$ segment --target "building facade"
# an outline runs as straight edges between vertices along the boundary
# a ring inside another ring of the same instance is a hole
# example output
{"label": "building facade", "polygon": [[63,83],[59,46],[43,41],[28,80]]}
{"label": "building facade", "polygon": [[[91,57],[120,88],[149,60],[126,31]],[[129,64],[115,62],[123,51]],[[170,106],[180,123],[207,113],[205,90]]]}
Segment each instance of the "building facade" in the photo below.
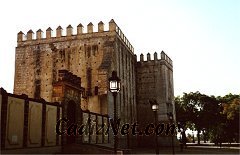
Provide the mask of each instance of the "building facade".
{"label": "building facade", "polygon": [[[59,74],[58,70],[66,70],[81,78],[81,86],[83,90],[79,104],[82,110],[86,110],[113,118],[113,100],[112,95],[108,90],[108,80],[113,70],[117,71],[117,74],[121,80],[121,90],[117,97],[117,114],[122,123],[127,123],[131,124],[137,122],[143,125],[148,123],[152,123],[153,115],[149,103],[149,99],[155,99],[159,105],[158,120],[168,122],[167,113],[172,111],[175,117],[173,86],[173,69],[171,59],[162,51],[159,59],[156,52],[153,60],[148,52],[146,61],[141,53],[139,62],[136,57],[133,47],[121,30],[112,19],[109,23],[109,30],[105,30],[103,21],[98,23],[98,31],[94,32],[92,23],[87,24],[87,32],[84,33],[82,24],[77,25],[77,34],[73,34],[73,28],[70,24],[66,29],[66,35],[63,36],[61,25],[56,30],[56,36],[52,36],[52,29],[49,27],[46,31],[46,37],[43,37],[43,32],[40,28],[36,33],[35,37],[33,30],[29,30],[26,35],[22,32],[18,32],[16,52],[15,71],[14,94],[26,94],[31,98],[42,98],[49,102],[58,102],[58,98],[54,97],[54,85],[57,81]],[[132,136],[128,137],[120,137],[120,145],[133,145],[133,141],[138,139],[139,145],[143,145],[146,138],[151,142],[152,138],[146,137],[137,137]]]}

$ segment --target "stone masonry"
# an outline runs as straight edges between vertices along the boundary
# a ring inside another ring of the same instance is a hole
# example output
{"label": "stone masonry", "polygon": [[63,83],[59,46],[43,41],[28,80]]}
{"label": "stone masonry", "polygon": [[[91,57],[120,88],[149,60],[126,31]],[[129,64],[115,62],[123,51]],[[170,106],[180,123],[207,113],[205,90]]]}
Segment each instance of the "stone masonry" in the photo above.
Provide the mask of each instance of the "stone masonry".
{"label": "stone masonry", "polygon": [[157,59],[157,53],[154,53],[154,58],[152,61],[149,53],[147,56],[147,61],[144,61],[143,55],[140,56],[140,61],[137,61],[137,57],[134,53],[134,48],[122,32],[115,22],[112,19],[109,23],[109,30],[105,30],[103,21],[98,23],[98,31],[94,33],[93,28],[94,25],[90,22],[87,26],[87,33],[83,33],[83,24],[77,25],[77,34],[73,34],[73,28],[70,24],[66,29],[66,36],[61,35],[63,30],[61,26],[57,27],[56,32],[56,36],[52,36],[52,29],[49,27],[46,31],[46,37],[43,39],[43,32],[40,28],[36,33],[35,37],[33,30],[29,30],[26,35],[21,31],[18,33],[17,40],[15,70],[14,94],[26,94],[32,98],[42,98],[49,102],[54,102],[57,100],[53,96],[53,85],[57,82],[58,70],[67,70],[81,78],[81,85],[85,90],[82,96],[80,105],[83,110],[88,110],[92,112],[109,115],[109,117],[113,117],[113,100],[112,95],[108,90],[108,80],[113,70],[117,71],[117,74],[121,80],[121,90],[117,97],[117,114],[123,123],[131,123],[136,122],[141,123],[152,122],[153,116],[148,100],[152,98],[156,99],[160,107],[158,114],[159,121],[167,121],[167,112],[171,112],[175,113],[173,100],[174,96],[173,91],[173,71],[171,59],[163,52],[161,54],[161,59]]}

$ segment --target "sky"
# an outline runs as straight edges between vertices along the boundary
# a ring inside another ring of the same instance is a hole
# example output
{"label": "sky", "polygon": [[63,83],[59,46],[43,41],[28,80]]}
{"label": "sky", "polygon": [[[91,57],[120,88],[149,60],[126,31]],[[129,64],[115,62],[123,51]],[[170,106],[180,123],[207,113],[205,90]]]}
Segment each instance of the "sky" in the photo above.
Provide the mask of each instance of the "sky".
{"label": "sky", "polygon": [[17,33],[20,31],[26,32],[31,29],[35,32],[40,28],[45,32],[49,26],[54,30],[60,25],[65,29],[70,23],[74,28],[75,33],[77,25],[81,22],[85,27],[85,33],[88,22],[92,22],[95,26],[94,29],[96,32],[98,22],[103,21],[107,30],[109,21],[113,18],[133,46],[138,57],[142,52],[145,56],[148,52],[152,54],[156,51],[159,55],[162,50],[173,60],[174,70],[174,90],[175,96],[190,92],[199,91],[204,94],[217,96],[221,95],[225,95],[229,93],[240,94],[240,0],[130,0],[100,0],[69,0],[65,1],[59,0],[43,0],[39,1],[27,0],[6,0],[0,2],[0,14],[1,18],[0,31],[0,86],[12,93],[14,84],[15,56],[15,48],[17,44]]}

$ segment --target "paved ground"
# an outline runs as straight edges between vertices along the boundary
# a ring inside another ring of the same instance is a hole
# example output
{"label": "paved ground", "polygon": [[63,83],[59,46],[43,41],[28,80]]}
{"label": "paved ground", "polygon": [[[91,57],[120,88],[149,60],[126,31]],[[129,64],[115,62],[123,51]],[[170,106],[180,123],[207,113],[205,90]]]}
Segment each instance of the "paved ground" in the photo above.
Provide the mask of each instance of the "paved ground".
{"label": "paved ground", "polygon": [[[181,152],[180,150],[181,149],[176,147],[175,150],[175,154],[240,154],[240,147],[224,147],[220,148],[215,146],[189,146]],[[133,154],[155,154],[155,150],[153,149],[140,148],[132,151]],[[164,148],[160,148],[159,151],[160,154],[173,154],[172,149],[171,147],[167,148],[166,147]]]}
{"label": "paved ground", "polygon": [[[212,144],[207,144],[197,145],[189,144],[186,149],[185,147],[182,152],[180,149],[180,147],[175,147],[174,150],[174,154],[214,154],[240,154],[240,149],[239,144],[229,145],[226,144],[221,147],[221,148]],[[137,148],[131,150],[130,153],[135,154],[156,154],[156,153],[155,149],[151,148]],[[159,154],[173,154],[172,147],[160,147],[159,150]],[[108,147],[113,147],[108,145],[110,144],[100,144],[102,145],[97,145],[95,146]],[[91,149],[86,152],[92,151],[94,150],[93,148],[89,147]],[[77,152],[74,148],[70,148],[70,150],[75,150],[75,152]],[[86,149],[87,147],[88,146],[83,147]],[[70,153],[69,150],[66,152]],[[100,152],[97,153],[101,153],[101,150]],[[129,150],[124,150],[127,151]]]}

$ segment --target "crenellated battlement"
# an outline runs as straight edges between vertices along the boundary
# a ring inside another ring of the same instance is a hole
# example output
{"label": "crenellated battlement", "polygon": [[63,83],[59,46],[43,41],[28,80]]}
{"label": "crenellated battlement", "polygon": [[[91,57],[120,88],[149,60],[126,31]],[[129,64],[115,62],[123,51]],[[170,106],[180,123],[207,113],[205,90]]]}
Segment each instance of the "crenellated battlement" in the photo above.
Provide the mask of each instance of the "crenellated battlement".
{"label": "crenellated battlement", "polygon": [[[95,35],[108,33],[115,32],[119,37],[125,44],[129,49],[130,51],[134,53],[134,48],[118,26],[113,19],[109,22],[109,29],[105,30],[104,24],[101,20],[98,24],[98,28],[96,32],[94,30],[94,25],[91,21],[87,26],[87,30],[88,31],[84,32],[84,26],[80,23],[77,27],[77,31],[75,35],[73,32],[73,27],[70,25],[67,26],[65,32],[66,30],[66,35],[63,35],[63,28],[60,26],[57,27],[55,32],[57,33],[54,37],[53,35],[53,31],[51,27],[49,27],[46,31],[46,35],[44,35],[44,32],[40,29],[36,31],[36,35],[32,29],[30,29],[25,35],[21,30],[17,35],[17,39],[18,45],[25,45],[29,43],[33,45],[35,40],[37,44],[41,42],[45,43],[49,41],[59,41],[75,39],[81,38],[82,36],[91,37],[88,35]],[[105,35],[98,35],[101,36],[107,36]]]}
{"label": "crenellated battlement", "polygon": [[[140,60],[136,62],[149,62],[160,61],[164,61],[171,65],[172,66],[173,64],[171,59],[166,55],[164,51],[163,50],[160,54],[160,58],[158,58],[158,55],[156,51],[153,55],[153,60],[151,57],[150,53],[147,53],[147,58],[145,61],[144,56],[141,52],[140,56]],[[137,59],[137,57],[135,54],[135,59]]]}
{"label": "crenellated battlement", "polygon": [[93,31],[93,27],[94,27],[93,23],[91,21],[87,26],[87,31],[88,32],[84,33],[84,26],[80,23],[77,27],[77,33],[75,34],[73,34],[73,27],[70,25],[69,24],[66,28],[66,34],[64,37],[63,33],[63,28],[59,25],[56,29],[56,34],[54,37],[52,34],[53,31],[51,27],[50,27],[46,30],[46,34],[45,38],[43,36],[44,32],[40,29],[37,31],[36,32],[36,37],[35,34],[31,29],[25,34],[21,31],[18,33],[18,40],[17,38],[18,43],[26,41],[31,41],[43,39],[50,39],[54,38],[67,37],[75,36],[80,35],[105,32],[116,31],[117,27],[117,25],[112,23],[112,19],[109,23],[109,30],[104,31],[104,24],[101,20],[98,24],[98,31],[96,32]]}
{"label": "crenellated battlement", "polygon": [[129,41],[119,27],[116,25],[116,27],[115,31],[116,31],[118,35],[121,39],[127,46],[130,50],[131,51],[134,53],[134,49],[130,42]]}

